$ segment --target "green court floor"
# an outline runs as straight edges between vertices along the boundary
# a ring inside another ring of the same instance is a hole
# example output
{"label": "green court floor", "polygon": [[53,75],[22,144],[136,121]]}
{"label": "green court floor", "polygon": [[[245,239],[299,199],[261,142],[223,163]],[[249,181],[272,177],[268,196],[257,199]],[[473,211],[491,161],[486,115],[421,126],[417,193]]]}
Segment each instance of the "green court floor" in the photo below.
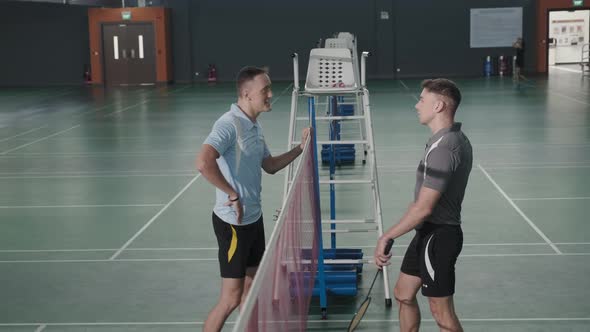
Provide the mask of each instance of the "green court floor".
{"label": "green court floor", "polygon": [[[236,100],[232,83],[210,86],[201,84],[134,88],[69,87],[0,89],[0,286],[0,331],[198,331],[220,292],[216,246],[210,219],[215,190],[195,170],[195,156],[215,120]],[[456,308],[466,331],[590,331],[590,306],[587,276],[590,272],[590,228],[586,208],[590,201],[590,80],[572,72],[553,70],[548,77],[534,77],[517,87],[510,78],[456,79],[464,97],[457,116],[474,147],[474,165],[463,208],[465,244],[457,266]],[[416,166],[431,132],[419,124],[413,107],[420,92],[420,80],[369,81],[384,221],[386,228],[396,222],[413,197]],[[376,268],[366,264],[357,297],[329,297],[328,320],[320,320],[318,302],[313,300],[308,324],[311,331],[343,331],[357,306],[363,299]],[[286,150],[292,84],[288,82],[274,83],[273,111],[260,117],[267,142],[274,155]],[[385,308],[382,282],[373,289],[373,303],[358,331],[397,331],[397,307]],[[274,211],[281,206],[284,179],[281,173],[263,178],[263,202],[267,235],[272,232]],[[367,213],[364,193],[341,184],[337,204],[346,216]],[[338,246],[362,248],[371,257],[376,239],[373,233],[338,234]],[[405,248],[411,238],[409,234],[397,240],[390,270],[392,289]],[[424,298],[420,298],[424,331],[438,331]],[[340,168],[343,173],[366,175],[367,170],[360,164]],[[237,316],[233,314],[225,330],[229,331]]]}

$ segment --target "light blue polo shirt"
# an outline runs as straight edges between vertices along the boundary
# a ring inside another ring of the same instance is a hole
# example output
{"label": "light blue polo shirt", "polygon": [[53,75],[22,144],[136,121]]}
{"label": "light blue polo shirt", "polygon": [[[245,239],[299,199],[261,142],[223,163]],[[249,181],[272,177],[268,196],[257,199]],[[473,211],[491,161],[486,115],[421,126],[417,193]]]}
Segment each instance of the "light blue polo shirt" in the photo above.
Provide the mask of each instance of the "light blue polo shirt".
{"label": "light blue polo shirt", "polygon": [[[216,121],[211,132],[204,143],[212,146],[221,156],[216,160],[220,170],[227,181],[239,195],[244,209],[243,219],[241,225],[247,225],[255,222],[262,216],[261,201],[261,189],[262,163],[263,159],[270,156],[270,152],[265,142],[262,128],[258,122],[252,122],[241,110],[236,104],[232,104],[229,110]],[[237,215],[233,206],[223,206],[228,200],[228,194],[216,188],[216,203],[214,209],[215,214],[224,221],[237,226]]]}

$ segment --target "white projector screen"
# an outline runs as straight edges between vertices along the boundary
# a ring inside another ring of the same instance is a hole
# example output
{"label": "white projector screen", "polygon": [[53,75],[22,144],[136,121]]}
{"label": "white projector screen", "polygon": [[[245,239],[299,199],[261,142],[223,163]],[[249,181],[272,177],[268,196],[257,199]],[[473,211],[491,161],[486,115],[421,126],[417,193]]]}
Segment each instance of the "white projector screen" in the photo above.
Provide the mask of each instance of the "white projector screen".
{"label": "white projector screen", "polygon": [[470,19],[470,48],[500,47],[511,47],[514,42],[518,37],[522,37],[522,7],[506,7],[504,8],[472,8]]}

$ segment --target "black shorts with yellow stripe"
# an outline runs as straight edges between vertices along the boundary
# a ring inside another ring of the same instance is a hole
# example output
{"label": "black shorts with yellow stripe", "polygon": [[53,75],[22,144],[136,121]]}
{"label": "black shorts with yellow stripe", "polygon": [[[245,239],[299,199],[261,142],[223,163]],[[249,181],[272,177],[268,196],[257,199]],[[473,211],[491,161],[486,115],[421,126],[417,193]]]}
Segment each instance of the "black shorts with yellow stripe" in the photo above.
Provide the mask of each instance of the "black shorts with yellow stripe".
{"label": "black shorts with yellow stripe", "polygon": [[246,274],[246,269],[250,267],[257,267],[261,260],[265,250],[265,238],[263,220],[262,215],[256,222],[243,226],[226,223],[214,213],[212,215],[213,227],[217,238],[219,250],[218,255],[220,266],[221,278],[244,278]]}

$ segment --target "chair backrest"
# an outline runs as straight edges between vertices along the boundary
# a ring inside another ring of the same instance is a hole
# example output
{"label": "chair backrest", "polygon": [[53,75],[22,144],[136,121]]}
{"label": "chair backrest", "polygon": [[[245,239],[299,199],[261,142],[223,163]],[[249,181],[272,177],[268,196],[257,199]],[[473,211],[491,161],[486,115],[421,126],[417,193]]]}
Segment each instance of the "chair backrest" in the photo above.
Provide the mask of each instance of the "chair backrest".
{"label": "chair backrest", "polygon": [[357,50],[354,37],[352,34],[346,32],[342,32],[338,34],[339,38],[330,38],[326,39],[325,44],[325,48],[349,48],[352,54],[352,59],[354,75],[357,85],[360,85],[359,61],[358,56]]}
{"label": "chair backrest", "polygon": [[325,48],[347,48],[351,50],[354,50],[354,44],[352,40],[343,38],[329,38],[325,40]]}
{"label": "chair backrest", "polygon": [[308,67],[305,90],[312,93],[326,93],[342,91],[353,91],[358,89],[358,84],[355,75],[351,50],[347,48],[317,48],[311,50]]}

